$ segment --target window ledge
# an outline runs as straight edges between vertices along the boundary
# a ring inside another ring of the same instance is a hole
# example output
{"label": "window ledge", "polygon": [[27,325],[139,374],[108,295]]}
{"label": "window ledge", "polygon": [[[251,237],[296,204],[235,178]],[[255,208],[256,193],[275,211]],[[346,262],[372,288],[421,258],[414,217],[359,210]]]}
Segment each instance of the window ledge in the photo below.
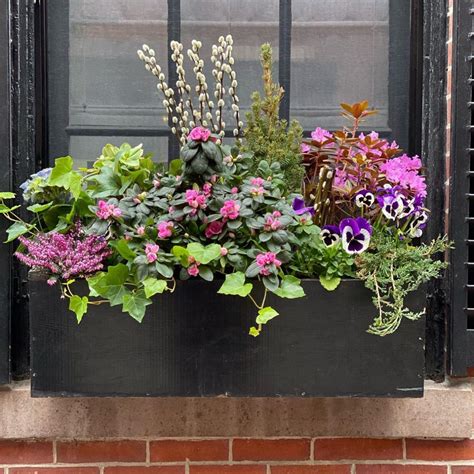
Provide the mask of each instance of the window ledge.
{"label": "window ledge", "polygon": [[52,438],[73,439],[100,438],[180,437],[252,437],[305,436],[390,437],[467,438],[471,436],[472,426],[472,387],[466,380],[451,380],[441,384],[425,381],[425,397],[417,399],[324,398],[316,399],[298,399],[176,398],[54,398],[32,399],[30,395],[28,381],[0,389],[0,439]]}

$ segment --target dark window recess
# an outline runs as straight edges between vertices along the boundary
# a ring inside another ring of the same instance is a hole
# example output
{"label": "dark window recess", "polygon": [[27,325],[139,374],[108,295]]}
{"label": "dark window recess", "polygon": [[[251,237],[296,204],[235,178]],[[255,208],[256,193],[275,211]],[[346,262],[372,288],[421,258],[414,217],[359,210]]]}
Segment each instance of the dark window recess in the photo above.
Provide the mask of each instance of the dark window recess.
{"label": "dark window recess", "polygon": [[474,160],[473,69],[474,51],[473,47],[474,31],[474,3],[470,0],[460,0],[455,11],[455,32],[453,61],[453,119],[451,167],[452,168],[450,225],[455,248],[451,253],[450,280],[451,297],[450,340],[450,357],[449,368],[452,375],[466,375],[466,367],[474,367]]}
{"label": "dark window recess", "polygon": [[410,0],[381,0],[373,3],[360,0],[341,0],[339,9],[323,0],[223,0],[216,2],[201,0],[141,0],[137,2],[122,0],[99,0],[95,2],[77,2],[65,0],[49,0],[47,4],[48,42],[48,159],[69,153],[82,163],[94,159],[106,141],[118,144],[123,141],[142,143],[147,150],[153,151],[157,160],[164,161],[177,157],[179,149],[167,126],[165,114],[153,80],[136,57],[136,51],[144,42],[152,45],[171,85],[176,81],[173,62],[169,62],[169,40],[179,38],[187,48],[194,37],[203,41],[203,58],[209,64],[210,48],[220,35],[230,33],[234,36],[236,65],[243,111],[250,109],[250,92],[261,87],[261,71],[258,57],[260,44],[267,40],[274,46],[275,72],[286,92],[281,109],[282,117],[299,119],[308,135],[318,125],[332,130],[343,125],[339,112],[339,102],[353,102],[366,99],[381,112],[366,123],[365,128],[379,130],[383,136],[396,138],[403,148],[416,151],[409,139],[410,100],[410,61],[406,60],[410,53]]}

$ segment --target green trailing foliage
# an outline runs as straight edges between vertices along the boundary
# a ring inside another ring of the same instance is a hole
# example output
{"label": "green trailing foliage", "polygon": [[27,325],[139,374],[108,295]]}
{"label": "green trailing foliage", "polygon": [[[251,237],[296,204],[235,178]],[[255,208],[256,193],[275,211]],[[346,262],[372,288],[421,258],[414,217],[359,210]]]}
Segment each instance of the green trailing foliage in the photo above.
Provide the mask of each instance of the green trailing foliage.
{"label": "green trailing foliage", "polygon": [[254,153],[254,165],[251,173],[256,170],[260,161],[264,159],[271,163],[278,162],[283,172],[286,188],[290,190],[296,190],[300,189],[304,173],[301,163],[300,146],[302,139],[302,128],[297,121],[293,121],[289,124],[284,120],[280,119],[279,114],[280,105],[284,92],[283,88],[273,82],[272,73],[272,47],[267,43],[261,46],[261,60],[263,71],[263,96],[258,92],[254,92],[251,97],[252,101],[251,110],[246,116],[247,124],[244,134],[245,139],[244,150]]}

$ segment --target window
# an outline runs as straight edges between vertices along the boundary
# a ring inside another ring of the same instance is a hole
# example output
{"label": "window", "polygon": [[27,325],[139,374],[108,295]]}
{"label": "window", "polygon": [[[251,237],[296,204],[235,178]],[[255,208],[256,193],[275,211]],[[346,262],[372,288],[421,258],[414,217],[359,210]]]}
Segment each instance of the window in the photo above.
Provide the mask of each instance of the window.
{"label": "window", "polygon": [[235,54],[242,109],[249,109],[251,92],[260,87],[259,45],[267,40],[274,47],[275,71],[287,92],[281,114],[300,120],[307,135],[318,125],[331,129],[340,126],[339,103],[343,101],[353,102],[366,99],[380,111],[365,127],[381,131],[384,136],[394,136],[405,149],[409,147],[408,138],[410,63],[407,59],[410,49],[410,0],[336,0],[332,2],[321,0],[196,0],[82,0],[78,1],[52,0],[47,3],[48,37],[48,107],[49,127],[48,154],[50,159],[69,153],[82,163],[93,160],[106,142],[141,142],[159,160],[176,158],[177,147],[167,128],[165,115],[152,78],[144,70],[136,56],[136,50],[144,43],[153,45],[162,66],[167,66],[169,40],[180,37],[186,48],[194,37],[204,42],[203,57],[209,57],[210,48],[221,34],[232,33],[235,41]]}

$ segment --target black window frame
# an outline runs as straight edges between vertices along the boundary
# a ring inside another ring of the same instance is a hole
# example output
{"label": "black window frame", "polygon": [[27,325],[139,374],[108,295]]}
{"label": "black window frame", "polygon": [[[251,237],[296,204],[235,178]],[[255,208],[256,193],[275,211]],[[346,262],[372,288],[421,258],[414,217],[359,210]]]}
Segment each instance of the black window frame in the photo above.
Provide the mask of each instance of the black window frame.
{"label": "black window frame", "polygon": [[[3,7],[9,16],[8,27],[10,40],[8,75],[12,83],[10,99],[11,107],[9,136],[12,147],[9,154],[10,179],[0,184],[14,189],[33,172],[46,164],[46,157],[52,155],[61,156],[67,134],[78,133],[86,135],[90,130],[65,130],[64,135],[51,138],[51,132],[48,128],[48,114],[55,113],[68,124],[68,107],[60,107],[58,101],[68,99],[68,79],[64,70],[56,70],[55,80],[60,81],[67,95],[51,97],[48,93],[52,78],[46,72],[55,68],[54,57],[48,59],[47,50],[48,42],[54,42],[54,38],[48,37],[47,24],[47,0],[8,0]],[[444,139],[439,132],[434,140],[433,133],[444,129],[443,101],[439,100],[440,88],[444,88],[446,26],[443,22],[446,18],[446,0],[411,0],[410,95],[409,102],[410,130],[410,145],[408,151],[412,153],[422,153],[427,159],[428,178],[431,189],[440,189],[444,180],[443,172],[444,166],[438,159],[444,152]],[[26,274],[16,263],[11,263],[4,246],[0,253],[0,265],[9,266],[13,290],[11,298],[0,292],[0,304],[11,304],[13,316],[11,320],[12,371],[14,378],[28,377],[28,318]],[[435,281],[435,293],[442,296],[434,302],[429,300],[427,327],[427,377],[438,378],[444,375],[444,331],[440,321],[444,321],[443,305],[444,295]],[[282,103],[281,116],[289,119],[291,46],[291,0],[280,0],[279,81],[286,90],[286,96]],[[180,39],[180,0],[168,0],[169,39]],[[157,129],[134,129],[124,135],[156,135]],[[444,222],[442,217],[431,225],[430,232],[434,234],[444,231]],[[444,201],[439,192],[430,202],[436,212]],[[0,332],[0,357],[4,348],[9,346],[8,336]],[[100,136],[110,135],[111,130],[93,131]],[[20,67],[14,68],[15,62],[23,61]],[[0,78],[0,91],[3,84],[4,79]],[[67,45],[63,45],[63,49],[67,55]],[[1,34],[6,25],[0,26]],[[172,72],[169,83],[173,83]],[[50,143],[56,144],[53,150]],[[170,157],[173,152],[170,145]]]}

